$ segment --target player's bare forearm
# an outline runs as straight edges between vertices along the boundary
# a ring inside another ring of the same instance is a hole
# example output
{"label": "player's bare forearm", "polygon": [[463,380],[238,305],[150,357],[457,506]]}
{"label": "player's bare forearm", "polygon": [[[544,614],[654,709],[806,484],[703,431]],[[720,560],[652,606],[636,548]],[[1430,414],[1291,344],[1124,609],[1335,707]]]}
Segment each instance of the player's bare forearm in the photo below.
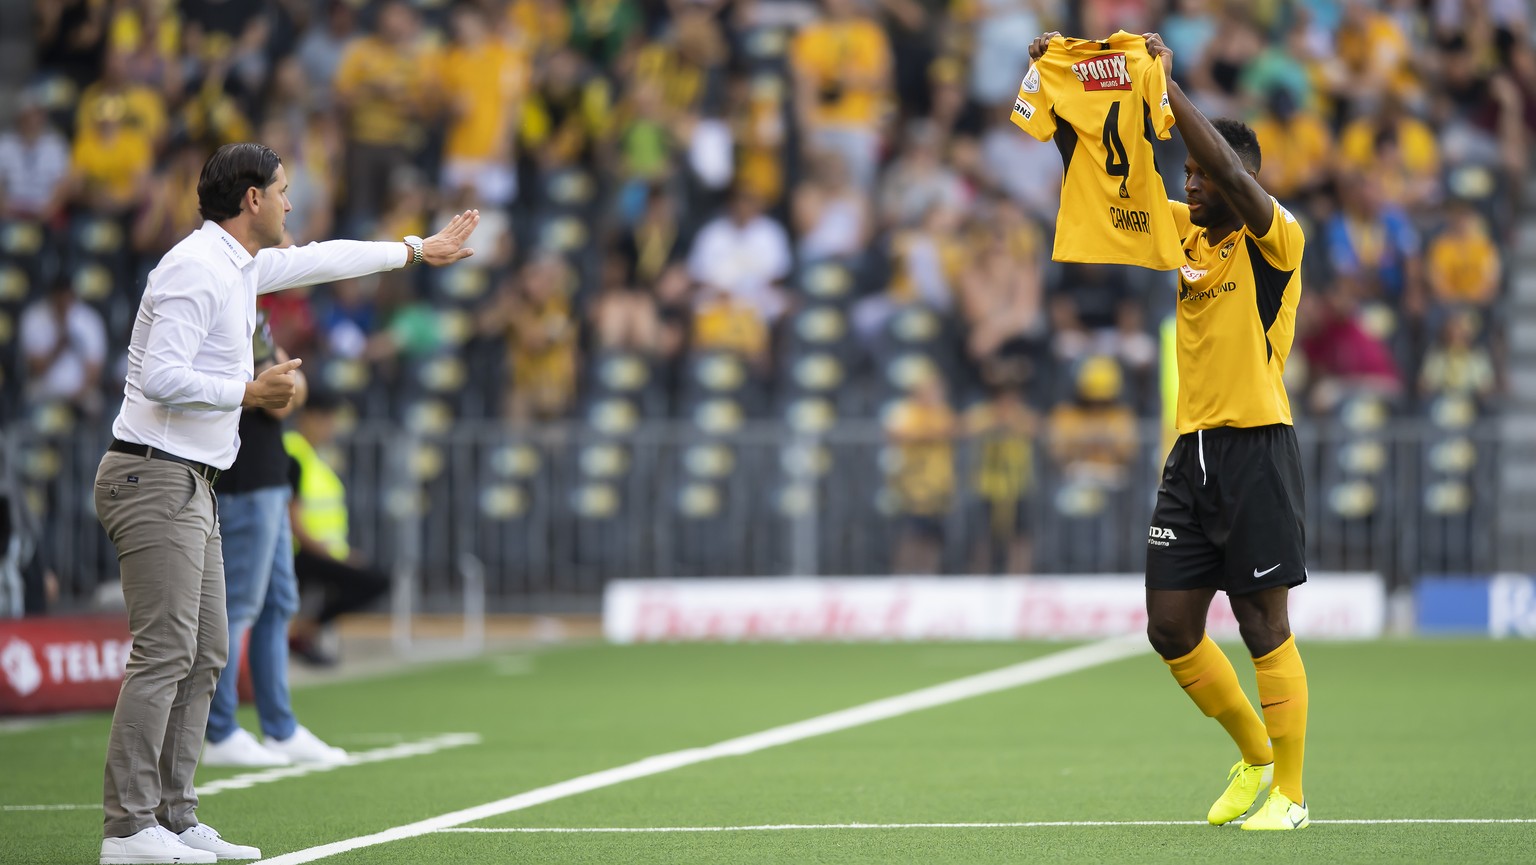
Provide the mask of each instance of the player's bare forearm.
{"label": "player's bare forearm", "polygon": [[1207,178],[1220,187],[1225,195],[1227,189],[1240,183],[1242,178],[1248,177],[1240,159],[1211,123],[1193,103],[1174,79],[1167,80],[1171,110],[1190,155],[1201,168]]}
{"label": "player's bare forearm", "polygon": [[1204,115],[1191,101],[1177,82],[1168,78],[1168,90],[1171,110],[1192,159],[1250,229],[1261,236],[1267,233],[1273,218],[1273,206],[1269,197],[1255,177],[1249,174],[1238,155]]}
{"label": "player's bare forearm", "polygon": [[1193,161],[1198,165],[1205,178],[1214,186],[1249,228],[1261,236],[1267,233],[1273,219],[1273,206],[1269,197],[1253,175],[1249,173],[1237,154],[1199,109],[1193,103],[1171,74],[1172,54],[1158,34],[1144,34],[1149,52],[1162,63],[1166,77],[1170,108]]}

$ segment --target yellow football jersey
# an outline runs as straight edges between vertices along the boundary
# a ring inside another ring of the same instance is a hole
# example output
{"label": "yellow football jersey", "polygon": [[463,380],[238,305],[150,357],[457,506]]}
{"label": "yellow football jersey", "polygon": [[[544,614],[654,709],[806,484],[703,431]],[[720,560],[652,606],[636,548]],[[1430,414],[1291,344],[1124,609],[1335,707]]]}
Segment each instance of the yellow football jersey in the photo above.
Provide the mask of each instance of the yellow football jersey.
{"label": "yellow football jersey", "polygon": [[1262,238],[1246,226],[1222,238],[1209,237],[1207,230],[1191,225],[1187,203],[1168,201],[1166,209],[1184,236],[1176,315],[1177,427],[1180,434],[1226,426],[1245,428],[1293,422],[1283,374],[1293,342],[1296,312],[1301,292],[1300,273],[1305,237],[1294,216],[1274,201],[1273,222]]}
{"label": "yellow football jersey", "polygon": [[1011,120],[1038,140],[1056,139],[1065,167],[1053,258],[1058,261],[1128,264],[1161,270],[1177,269],[1182,262],[1179,234],[1166,207],[1167,194],[1156,165],[1152,140],[1169,138],[1173,122],[1162,65],[1148,54],[1143,37],[1120,31],[1104,41],[1054,37],[1045,53],[1029,70],[1020,87]]}

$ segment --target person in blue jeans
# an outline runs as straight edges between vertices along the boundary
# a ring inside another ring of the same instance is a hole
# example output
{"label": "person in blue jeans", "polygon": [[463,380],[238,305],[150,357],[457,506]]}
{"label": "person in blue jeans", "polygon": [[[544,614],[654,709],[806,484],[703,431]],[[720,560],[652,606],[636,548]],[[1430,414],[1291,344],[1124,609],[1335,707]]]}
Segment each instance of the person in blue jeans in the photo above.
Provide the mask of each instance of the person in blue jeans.
{"label": "person in blue jeans", "polygon": [[[304,401],[306,388],[300,375],[294,401],[280,412],[257,408],[243,410],[239,430],[241,446],[235,462],[216,482],[217,510],[224,546],[226,597],[230,642],[228,663],[218,682],[208,720],[202,765],[260,767],[304,763],[339,763],[348,759],[344,750],[326,744],[296,721],[288,687],[288,626],[299,605],[289,507],[288,458],[282,443],[284,417]],[[238,677],[242,643],[248,632],[249,664],[262,741],[240,727],[236,719]],[[274,363],[286,361],[285,353],[273,346],[265,325],[257,329],[255,356],[257,372]]]}

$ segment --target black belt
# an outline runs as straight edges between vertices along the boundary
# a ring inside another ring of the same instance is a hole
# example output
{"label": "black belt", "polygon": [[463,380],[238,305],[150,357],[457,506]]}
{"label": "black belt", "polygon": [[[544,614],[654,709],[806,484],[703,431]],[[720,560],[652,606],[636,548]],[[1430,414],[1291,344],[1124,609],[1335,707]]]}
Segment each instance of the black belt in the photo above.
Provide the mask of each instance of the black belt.
{"label": "black belt", "polygon": [[219,470],[209,465],[146,446],[114,439],[107,450],[113,452],[146,458],[165,460],[187,466],[211,485],[215,484],[220,474]]}

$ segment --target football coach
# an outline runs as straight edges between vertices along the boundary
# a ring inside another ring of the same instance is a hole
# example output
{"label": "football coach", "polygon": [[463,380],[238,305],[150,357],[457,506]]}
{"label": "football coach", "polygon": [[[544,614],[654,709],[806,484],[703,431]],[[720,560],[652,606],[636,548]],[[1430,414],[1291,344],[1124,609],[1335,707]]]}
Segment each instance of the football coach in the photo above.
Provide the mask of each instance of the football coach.
{"label": "football coach", "polygon": [[424,240],[413,236],[394,242],[333,241],[279,250],[289,205],[286,173],[276,152],[257,143],[223,145],[203,166],[197,189],[202,225],[169,251],[149,275],[129,344],[124,400],[95,479],[94,500],[99,518],[116,548],[133,644],[110,730],[105,769],[102,863],[186,863],[261,858],[258,848],[231,844],[198,820],[194,777],[215,686],[228,652],[222,545],[213,482],[235,459],[241,408],[283,409],[294,395],[296,358],[252,376],[257,294],[416,265],[447,265],[472,255],[464,243],[479,222],[478,210],[456,215],[441,232]]}

